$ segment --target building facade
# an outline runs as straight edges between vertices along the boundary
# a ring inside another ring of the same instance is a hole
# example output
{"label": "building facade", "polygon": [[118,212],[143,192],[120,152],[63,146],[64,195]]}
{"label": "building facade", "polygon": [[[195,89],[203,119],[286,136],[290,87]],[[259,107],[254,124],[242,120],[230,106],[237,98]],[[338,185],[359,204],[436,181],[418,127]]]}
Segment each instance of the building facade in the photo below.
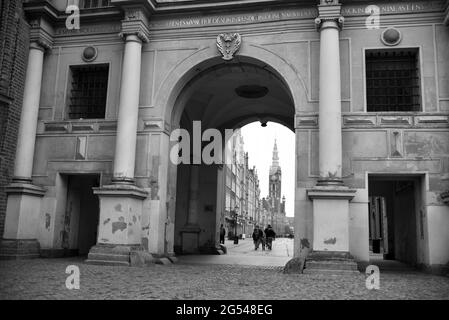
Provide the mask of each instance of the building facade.
{"label": "building facade", "polygon": [[255,166],[251,170],[248,165],[248,154],[244,149],[244,140],[240,129],[237,129],[226,145],[225,154],[226,162],[223,168],[226,177],[225,190],[225,207],[224,224],[229,238],[232,239],[236,235],[239,237],[250,237],[256,224],[258,223],[260,194],[259,181]]}
{"label": "building facade", "polygon": [[[182,128],[196,136],[193,121],[201,121],[203,133],[209,128],[234,129],[254,121],[277,121],[296,133],[295,226],[295,257],[306,257],[311,251],[349,253],[358,261],[367,262],[374,246],[380,245],[389,258],[433,269],[443,268],[449,262],[449,209],[447,202],[449,183],[449,95],[448,74],[449,22],[447,1],[364,1],[360,0],[282,1],[190,1],[140,0],[80,1],[80,28],[68,28],[66,7],[74,1],[48,1],[26,1],[24,8],[30,26],[28,62],[14,170],[14,179],[7,189],[8,197],[2,247],[2,257],[35,256],[45,253],[76,252],[89,254],[89,260],[114,263],[112,252],[123,252],[122,264],[128,264],[130,251],[140,247],[157,256],[170,256],[176,251],[187,252],[216,247],[225,208],[225,173],[223,164],[208,165],[194,158],[191,164],[178,165],[171,161],[171,149],[178,141],[169,140],[174,129]],[[193,149],[201,148],[201,143],[194,143]]]}

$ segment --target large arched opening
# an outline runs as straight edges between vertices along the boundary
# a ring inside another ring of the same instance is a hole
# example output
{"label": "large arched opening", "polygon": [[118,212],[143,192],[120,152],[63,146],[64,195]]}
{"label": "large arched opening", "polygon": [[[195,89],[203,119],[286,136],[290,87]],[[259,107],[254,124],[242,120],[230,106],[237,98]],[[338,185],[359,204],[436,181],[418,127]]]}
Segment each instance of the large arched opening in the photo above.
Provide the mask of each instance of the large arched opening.
{"label": "large arched opening", "polygon": [[[178,254],[195,253],[213,253],[218,246],[220,225],[225,222],[225,211],[232,209],[226,207],[225,185],[227,168],[226,163],[202,164],[194,163],[195,143],[207,129],[218,129],[222,138],[221,144],[222,160],[226,159],[225,147],[229,138],[229,129],[238,129],[249,123],[257,121],[263,126],[268,122],[276,122],[294,131],[295,100],[290,90],[290,86],[276,69],[261,60],[245,56],[237,56],[231,61],[225,61],[217,57],[208,59],[194,67],[190,77],[181,88],[176,88],[179,93],[173,101],[170,119],[171,128],[180,128],[186,130],[190,137],[189,163],[174,163],[169,154],[169,184],[172,188],[171,198],[176,199],[173,213],[174,221],[173,239],[167,239],[169,246],[173,245],[174,252]],[[200,142],[202,150],[212,140]],[[171,142],[170,152],[181,140]],[[183,151],[177,155],[184,157]],[[271,154],[271,145],[267,150]]]}

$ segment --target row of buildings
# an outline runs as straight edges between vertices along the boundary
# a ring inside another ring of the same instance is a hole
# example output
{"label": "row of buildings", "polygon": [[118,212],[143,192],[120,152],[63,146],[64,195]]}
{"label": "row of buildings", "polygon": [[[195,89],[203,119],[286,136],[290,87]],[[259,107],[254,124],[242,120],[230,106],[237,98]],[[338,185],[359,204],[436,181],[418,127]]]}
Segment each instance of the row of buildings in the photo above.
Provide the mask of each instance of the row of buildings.
{"label": "row of buildings", "polygon": [[286,216],[285,207],[285,196],[281,197],[281,170],[276,142],[274,145],[272,163],[269,173],[269,193],[267,197],[261,198],[261,194],[259,182],[259,177],[255,167],[250,168],[248,162],[248,154],[244,148],[244,140],[240,128],[234,134],[227,144],[226,149],[226,167],[225,210],[225,227],[227,231],[227,235],[229,239],[233,238],[236,234],[240,237],[250,237],[256,225],[264,228],[269,224],[273,227],[278,235],[288,233],[291,229],[293,225]]}

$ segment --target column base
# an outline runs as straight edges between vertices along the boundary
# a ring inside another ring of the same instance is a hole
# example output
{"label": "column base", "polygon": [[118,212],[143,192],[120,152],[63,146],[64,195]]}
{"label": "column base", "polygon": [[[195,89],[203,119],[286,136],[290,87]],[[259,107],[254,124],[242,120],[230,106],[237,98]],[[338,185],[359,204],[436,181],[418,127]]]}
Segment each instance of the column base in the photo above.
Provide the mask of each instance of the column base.
{"label": "column base", "polygon": [[98,195],[100,204],[100,214],[98,235],[97,244],[133,246],[142,244],[141,227],[141,219],[143,207],[143,202],[149,194],[144,190],[139,188],[134,185],[124,185],[109,185],[98,188],[94,188],[94,193]]}
{"label": "column base", "polygon": [[347,274],[360,275],[357,264],[353,257],[347,252],[318,251],[312,251],[307,257],[305,261],[303,273],[308,274],[318,273],[335,274]]}
{"label": "column base", "polygon": [[97,265],[120,266],[131,266],[140,267],[152,264],[156,261],[151,254],[144,250],[143,246],[137,245],[120,245],[98,244],[91,248],[88,254],[88,258],[84,263]]}
{"label": "column base", "polygon": [[35,239],[0,239],[0,260],[30,259],[40,257],[40,246],[39,242]]}
{"label": "column base", "polygon": [[307,195],[313,202],[313,241],[312,250],[316,251],[349,252],[349,202],[355,195],[356,191],[345,186],[317,186],[307,190]]}
{"label": "column base", "polygon": [[[46,191],[44,188],[28,183],[22,183],[15,179],[12,184],[6,186],[5,190],[8,195],[5,222],[5,226],[3,238],[0,243],[0,259],[28,259],[40,257],[40,245],[38,241],[38,228],[40,221],[40,215],[41,201]],[[20,181],[26,181],[25,178]]]}

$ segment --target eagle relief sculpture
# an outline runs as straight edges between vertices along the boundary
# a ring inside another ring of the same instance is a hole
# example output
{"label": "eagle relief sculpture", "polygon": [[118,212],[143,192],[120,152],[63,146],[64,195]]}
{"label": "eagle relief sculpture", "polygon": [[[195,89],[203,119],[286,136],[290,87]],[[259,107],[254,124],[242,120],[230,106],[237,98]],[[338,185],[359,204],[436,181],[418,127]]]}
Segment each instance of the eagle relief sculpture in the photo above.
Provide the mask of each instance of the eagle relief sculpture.
{"label": "eagle relief sculpture", "polygon": [[236,33],[226,33],[224,34],[219,34],[217,37],[217,47],[219,51],[222,55],[224,60],[228,61],[233,59],[235,53],[239,50],[241,43],[241,38],[240,34]]}

